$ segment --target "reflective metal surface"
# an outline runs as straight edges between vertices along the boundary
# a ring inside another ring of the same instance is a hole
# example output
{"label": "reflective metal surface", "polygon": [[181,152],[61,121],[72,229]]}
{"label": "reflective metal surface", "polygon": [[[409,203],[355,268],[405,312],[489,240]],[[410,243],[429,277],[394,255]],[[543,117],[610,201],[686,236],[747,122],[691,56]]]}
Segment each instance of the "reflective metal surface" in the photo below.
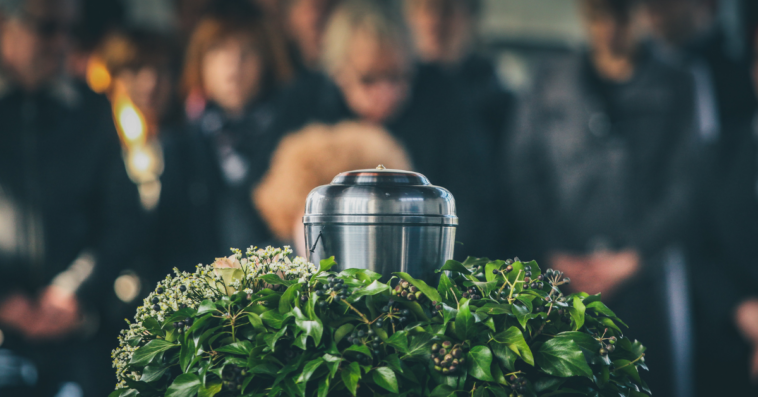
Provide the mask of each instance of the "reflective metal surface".
{"label": "reflective metal surface", "polygon": [[387,280],[394,271],[409,272],[412,276],[430,281],[435,275],[434,271],[453,256],[455,229],[458,222],[453,195],[446,189],[432,185],[423,175],[413,172],[381,169],[344,172],[333,179],[331,184],[315,188],[308,197],[304,219],[306,243],[310,251],[310,260],[314,263],[334,255],[340,268],[363,268],[381,273]]}

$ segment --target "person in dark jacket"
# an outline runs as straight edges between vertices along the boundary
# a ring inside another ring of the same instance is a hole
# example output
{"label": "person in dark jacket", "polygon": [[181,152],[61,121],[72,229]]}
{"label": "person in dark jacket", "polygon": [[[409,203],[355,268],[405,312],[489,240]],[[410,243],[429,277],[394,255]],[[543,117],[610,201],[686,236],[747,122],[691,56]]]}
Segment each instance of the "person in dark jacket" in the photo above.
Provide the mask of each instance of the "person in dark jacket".
{"label": "person in dark jacket", "polygon": [[274,115],[277,85],[290,77],[284,49],[272,45],[271,34],[257,9],[244,0],[220,1],[199,23],[191,38],[186,60],[183,81],[186,94],[187,127],[163,138],[165,169],[161,178],[162,192],[155,218],[154,252],[157,260],[156,276],[161,278],[174,267],[187,270],[199,263],[207,263],[217,257],[228,255],[231,247],[244,249],[252,245],[265,245],[272,237],[250,200],[251,191],[268,167],[268,160],[276,141],[270,133],[270,126]]}
{"label": "person in dark jacket", "polygon": [[464,89],[466,100],[473,103],[475,111],[487,133],[492,150],[499,150],[503,137],[508,132],[506,126],[512,124],[513,110],[515,103],[514,95],[506,89],[500,81],[493,61],[474,49],[474,21],[479,3],[475,0],[410,0],[405,2],[406,18],[411,29],[415,52],[425,67],[438,67]]}
{"label": "person in dark jacket", "polygon": [[[758,390],[758,272],[758,162],[758,114],[744,120],[740,123],[732,124],[711,147],[709,172],[702,178],[704,182],[697,209],[698,226],[693,231],[690,245],[694,296],[698,346],[696,360],[698,397],[724,392],[723,385],[727,384],[731,395],[755,395]],[[754,64],[754,76],[758,78],[758,55]],[[719,291],[718,298],[713,298],[713,291]]]}
{"label": "person in dark jacket", "polygon": [[536,78],[537,83],[530,97],[525,101],[516,135],[506,150],[512,191],[519,192],[514,204],[519,212],[518,226],[528,237],[535,256],[544,264],[564,272],[570,277],[572,290],[603,294],[603,298],[630,327],[628,334],[649,346],[646,356],[651,372],[644,375],[656,395],[674,395],[667,314],[664,307],[656,303],[663,299],[662,252],[681,238],[689,216],[691,185],[691,143],[695,140],[693,129],[692,84],[689,75],[657,61],[640,45],[635,26],[636,3],[631,0],[584,0],[582,5],[590,40],[590,50],[552,61]]}
{"label": "person in dark jacket", "polygon": [[[0,329],[4,361],[0,371],[0,395],[27,395],[52,396],[64,386],[93,395],[102,395],[113,387],[99,388],[110,367],[109,353],[116,335],[108,321],[114,313],[122,321],[124,313],[118,311],[114,283],[120,272],[133,264],[140,247],[138,236],[142,234],[142,216],[136,187],[127,177],[108,101],[62,74],[67,34],[73,15],[72,2],[30,0],[0,3],[0,119],[2,123],[0,130]],[[12,376],[19,368],[21,377]]]}
{"label": "person in dark jacket", "polygon": [[442,73],[432,70],[421,72],[413,62],[402,17],[396,3],[364,0],[350,0],[339,5],[327,27],[324,44],[323,64],[328,75],[313,73],[305,75],[289,88],[275,126],[278,134],[295,131],[311,122],[336,123],[345,120],[358,120],[382,126],[392,133],[408,150],[415,170],[427,176],[432,183],[449,189],[455,197],[460,222],[455,239],[463,244],[455,248],[456,257],[501,255],[503,243],[497,237],[498,230],[495,225],[493,181],[483,132],[468,104],[461,99],[452,82]]}

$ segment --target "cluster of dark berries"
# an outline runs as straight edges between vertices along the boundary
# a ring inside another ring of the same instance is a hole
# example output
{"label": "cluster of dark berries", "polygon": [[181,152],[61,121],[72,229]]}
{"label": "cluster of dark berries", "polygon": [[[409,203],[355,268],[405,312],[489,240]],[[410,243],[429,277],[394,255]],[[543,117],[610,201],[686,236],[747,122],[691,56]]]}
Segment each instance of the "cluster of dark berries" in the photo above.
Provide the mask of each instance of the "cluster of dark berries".
{"label": "cluster of dark berries", "polygon": [[432,301],[432,308],[431,313],[432,317],[434,317],[438,315],[441,310],[442,312],[443,307],[441,304],[436,301]]}
{"label": "cluster of dark berries", "polygon": [[229,366],[225,368],[222,379],[225,388],[231,391],[237,391],[241,389],[244,378],[247,374],[247,371],[241,367],[235,366]]}
{"label": "cluster of dark berries", "polygon": [[175,322],[174,321],[173,326],[177,331],[178,333],[182,333],[186,331],[193,324],[194,320],[193,318],[187,318],[182,321]]}
{"label": "cluster of dark berries", "polygon": [[347,341],[352,344],[357,345],[364,344],[371,349],[374,356],[377,357],[381,354],[380,348],[381,344],[381,340],[370,327],[368,330],[355,330],[347,337]]}
{"label": "cluster of dark berries", "polygon": [[569,283],[570,279],[566,277],[566,278],[563,277],[564,273],[553,269],[547,269],[544,274],[546,281],[552,285],[560,282],[562,284]]}
{"label": "cluster of dark berries", "polygon": [[524,271],[523,288],[526,289],[532,288],[533,289],[542,288],[543,286],[542,279],[542,275],[538,276],[536,279],[532,279],[532,272],[530,267],[526,267]]}
{"label": "cluster of dark berries", "polygon": [[517,375],[509,376],[510,386],[513,391],[510,395],[510,397],[523,397],[522,393],[526,390],[527,381],[526,377]]}
{"label": "cluster of dark berries", "polygon": [[615,347],[616,343],[617,340],[615,336],[611,336],[610,338],[606,339],[606,341],[602,343],[601,342],[602,346],[599,350],[599,354],[604,356],[615,351],[616,345]]}
{"label": "cluster of dark berries", "polygon": [[[344,283],[344,279],[337,279],[331,274],[327,279],[327,283],[321,284],[321,289],[316,290],[315,293],[317,297],[324,296],[327,298],[331,297],[335,301],[346,299],[348,292],[348,287]],[[325,300],[320,300],[317,304],[321,307],[327,306],[328,302]]]}
{"label": "cluster of dark berries", "polygon": [[462,294],[463,298],[478,299],[482,299],[482,296],[478,293],[480,292],[475,286],[471,286],[467,291]]}
{"label": "cluster of dark berries", "polygon": [[506,267],[503,269],[502,270],[498,269],[493,269],[492,273],[495,274],[497,274],[501,272],[508,273],[512,271],[513,269],[513,260],[509,259],[505,261]]}
{"label": "cluster of dark berries", "polygon": [[465,363],[465,352],[463,347],[459,344],[454,345],[449,341],[445,341],[441,343],[434,343],[431,348],[431,353],[434,364],[434,369],[444,375],[454,374],[461,365]]}
{"label": "cluster of dark berries", "polygon": [[412,285],[407,281],[403,280],[398,283],[396,287],[391,291],[392,295],[401,297],[411,301],[419,300],[423,296],[422,292],[418,290],[418,288]]}
{"label": "cluster of dark berries", "polygon": [[378,327],[382,327],[386,321],[391,324],[399,324],[401,325],[406,323],[409,321],[410,311],[411,310],[394,307],[394,301],[390,300],[387,305],[383,306],[382,309],[384,316],[376,320],[375,325]]}

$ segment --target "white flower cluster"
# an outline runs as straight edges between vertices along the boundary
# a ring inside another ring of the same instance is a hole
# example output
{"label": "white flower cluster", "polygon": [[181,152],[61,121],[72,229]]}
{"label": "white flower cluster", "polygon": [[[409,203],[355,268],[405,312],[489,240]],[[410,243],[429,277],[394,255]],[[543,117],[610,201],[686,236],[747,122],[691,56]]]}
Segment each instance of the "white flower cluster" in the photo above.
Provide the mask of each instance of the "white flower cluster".
{"label": "white flower cluster", "polygon": [[[129,328],[121,331],[119,338],[119,346],[111,354],[118,381],[116,389],[127,387],[124,378],[138,380],[142,374],[137,371],[129,371],[127,367],[135,351],[153,337],[143,325],[146,320],[153,319],[162,324],[172,313],[184,308],[196,309],[204,300],[218,301],[229,291],[224,287],[231,287],[235,291],[242,291],[246,294],[250,295],[264,288],[266,283],[259,281],[260,277],[269,274],[275,274],[284,279],[305,283],[307,279],[318,271],[318,267],[301,257],[290,258],[292,251],[290,247],[276,248],[270,246],[265,249],[248,248],[244,258],[240,249],[232,249],[233,254],[227,258],[220,258],[210,265],[198,264],[194,273],[182,272],[175,268],[173,277],[169,275],[157,285],[156,289],[147,296],[137,311],[134,324],[130,324],[128,320]],[[240,269],[244,276],[225,282],[218,269],[224,268]],[[142,338],[139,343],[129,343],[137,338]]]}

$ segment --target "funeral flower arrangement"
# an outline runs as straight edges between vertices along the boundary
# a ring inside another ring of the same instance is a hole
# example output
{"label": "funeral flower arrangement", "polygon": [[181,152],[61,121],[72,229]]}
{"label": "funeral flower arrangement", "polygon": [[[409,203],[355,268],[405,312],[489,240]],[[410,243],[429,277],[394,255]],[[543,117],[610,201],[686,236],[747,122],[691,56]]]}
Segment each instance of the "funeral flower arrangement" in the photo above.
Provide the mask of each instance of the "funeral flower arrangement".
{"label": "funeral flower arrangement", "polygon": [[292,250],[290,248],[238,251],[207,266],[199,265],[194,273],[179,272],[159,283],[137,312],[134,323],[124,330],[112,355],[118,383],[111,397],[142,396],[491,396],[646,396],[650,393],[638,370],[645,369],[644,346],[623,336],[623,323],[597,296],[580,293],[564,295],[558,287],[570,281],[557,271],[542,272],[535,262],[470,259],[464,262],[448,261],[440,270],[436,288],[403,272],[382,283],[380,275],[369,270],[349,269],[333,273],[334,260],[323,260],[318,267],[299,257],[291,258]]}

